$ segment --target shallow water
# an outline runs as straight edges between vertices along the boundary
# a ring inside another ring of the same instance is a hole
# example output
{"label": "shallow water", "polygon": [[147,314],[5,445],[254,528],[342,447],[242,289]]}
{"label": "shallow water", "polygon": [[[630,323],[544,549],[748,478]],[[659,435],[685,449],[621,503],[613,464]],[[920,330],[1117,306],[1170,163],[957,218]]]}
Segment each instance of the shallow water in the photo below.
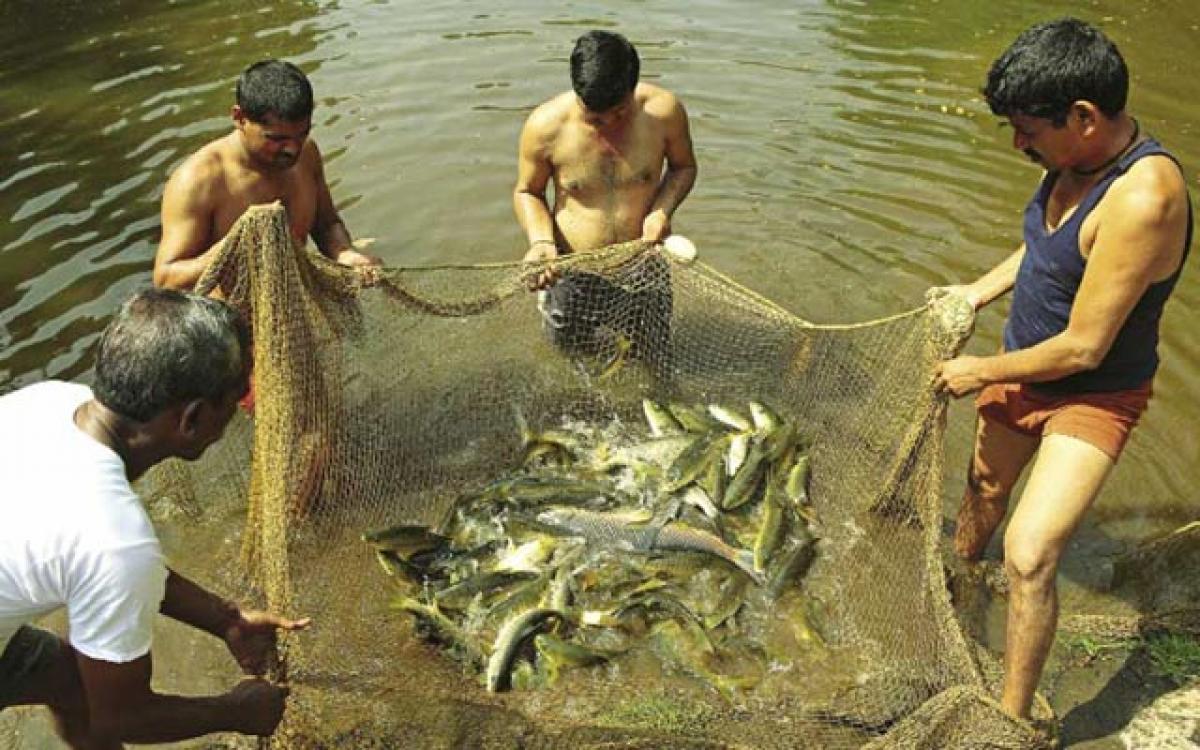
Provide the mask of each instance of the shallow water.
{"label": "shallow water", "polygon": [[[695,190],[676,216],[675,229],[695,240],[704,261],[816,323],[865,320],[917,306],[927,286],[969,280],[1003,258],[1018,242],[1020,212],[1039,174],[1012,148],[977,93],[987,65],[1019,30],[1036,21],[1072,12],[1101,25],[1120,45],[1133,73],[1130,110],[1181,159],[1194,194],[1200,167],[1200,80],[1193,74],[1200,29],[1189,2],[877,2],[700,1],[677,7],[633,2],[325,2],[245,3],[221,0],[182,3],[57,1],[0,5],[0,217],[0,392],[46,377],[85,378],[96,338],[117,303],[148,282],[158,230],[157,204],[166,175],[188,152],[227,131],[233,79],[247,63],[265,56],[287,57],[310,72],[319,99],[313,133],[324,154],[335,198],[352,233],[380,238],[374,250],[395,266],[517,259],[524,245],[510,208],[517,134],[528,109],[568,86],[566,58],[573,38],[588,28],[612,28],[628,35],[641,51],[644,77],[678,93],[688,108],[701,171]],[[1163,320],[1162,367],[1151,409],[1064,562],[1064,609],[1104,607],[1105,562],[1126,546],[1195,518],[1200,448],[1190,437],[1200,409],[1189,396],[1200,384],[1200,329],[1191,328],[1200,282],[1189,270]],[[952,410],[945,494],[949,510],[959,490],[971,429],[969,404]],[[998,347],[1003,304],[982,314],[970,351],[983,353]]]}

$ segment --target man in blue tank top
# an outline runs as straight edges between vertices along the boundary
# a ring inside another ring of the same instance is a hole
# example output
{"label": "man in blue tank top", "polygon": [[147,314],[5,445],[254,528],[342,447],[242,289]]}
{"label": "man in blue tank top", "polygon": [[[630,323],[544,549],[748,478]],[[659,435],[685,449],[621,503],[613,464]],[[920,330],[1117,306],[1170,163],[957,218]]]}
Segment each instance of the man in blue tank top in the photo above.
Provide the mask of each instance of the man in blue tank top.
{"label": "man in blue tank top", "polygon": [[1014,292],[1002,353],[988,357],[961,356],[939,365],[934,387],[955,397],[979,391],[977,435],[966,488],[957,521],[954,549],[965,560],[978,560],[1006,513],[1009,496],[1025,466],[1033,460],[1030,475],[1004,535],[1004,561],[1010,584],[1002,707],[1013,716],[1027,717],[1054,634],[1058,615],[1056,569],[1067,542],[1098,494],[1150,397],[1162,309],[1183,267],[1193,230],[1190,204],[1180,166],[1125,111],[1129,72],[1116,46],[1097,29],[1073,18],[1036,25],[1022,33],[991,67],[984,93],[993,112],[1013,126],[1013,144],[1046,172],[1024,215],[1024,242],[1015,253],[970,285],[934,290],[964,296],[977,310],[1010,290]]}

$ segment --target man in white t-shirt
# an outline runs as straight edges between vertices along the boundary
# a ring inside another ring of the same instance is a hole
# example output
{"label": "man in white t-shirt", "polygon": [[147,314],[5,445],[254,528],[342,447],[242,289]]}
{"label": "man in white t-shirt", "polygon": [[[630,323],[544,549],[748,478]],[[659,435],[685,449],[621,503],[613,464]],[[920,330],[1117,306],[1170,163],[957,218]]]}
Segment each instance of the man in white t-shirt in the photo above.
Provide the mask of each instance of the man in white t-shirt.
{"label": "man in white t-shirt", "polygon": [[[150,520],[129,483],[166,457],[197,458],[221,436],[246,388],[251,361],[247,328],[236,312],[222,302],[176,291],[146,290],[126,302],[103,334],[97,358],[94,392],[85,386],[50,380],[0,397],[0,640],[0,710],[10,705],[48,705],[61,737],[73,748],[120,748],[123,742],[167,742],[224,730],[264,736],[273,732],[282,716],[287,689],[254,676],[222,695],[184,698],[151,690],[151,625],[159,612],[222,638],[247,675],[261,675],[275,643],[276,629],[300,629],[308,623],[240,609],[168,569]],[[70,632],[65,640],[29,623],[65,606]]]}

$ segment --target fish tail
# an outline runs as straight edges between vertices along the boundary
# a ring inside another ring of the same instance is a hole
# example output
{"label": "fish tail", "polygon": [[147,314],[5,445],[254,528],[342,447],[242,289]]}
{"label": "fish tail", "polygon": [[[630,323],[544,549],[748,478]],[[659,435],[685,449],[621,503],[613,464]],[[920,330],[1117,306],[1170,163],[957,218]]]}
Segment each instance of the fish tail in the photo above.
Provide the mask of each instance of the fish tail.
{"label": "fish tail", "polygon": [[764,585],[766,579],[764,573],[757,568],[753,551],[749,550],[737,550],[733,555],[731,560],[735,565],[749,576],[756,584],[760,586]]}

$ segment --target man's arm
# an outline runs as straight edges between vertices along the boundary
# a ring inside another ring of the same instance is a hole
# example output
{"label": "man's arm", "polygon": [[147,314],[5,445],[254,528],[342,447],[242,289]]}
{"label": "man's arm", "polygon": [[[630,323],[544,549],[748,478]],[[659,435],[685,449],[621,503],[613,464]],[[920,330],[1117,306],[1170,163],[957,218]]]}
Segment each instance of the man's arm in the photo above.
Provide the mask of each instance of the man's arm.
{"label": "man's arm", "polygon": [[218,251],[221,243],[213,243],[210,233],[212,224],[213,208],[211,193],[212,166],[206,163],[200,155],[185,161],[170,177],[164,190],[161,207],[161,240],[156,253],[152,280],[156,286],[191,291]]}
{"label": "man's arm", "polygon": [[311,148],[314,159],[313,171],[317,192],[316,215],[311,233],[311,237],[321,253],[340,264],[348,266],[376,266],[382,264],[379,258],[355,249],[350,234],[334,204],[325,176],[322,156],[315,142],[309,140],[305,148]]}
{"label": "man's arm", "polygon": [[[533,112],[527,120],[520,135],[518,153],[518,174],[513,196],[514,212],[528,239],[528,248],[523,258],[526,263],[551,260],[558,256],[553,220],[546,199],[545,192],[552,174],[552,166],[546,150],[548,119],[546,104]],[[553,269],[548,269],[530,282],[537,289],[553,283],[555,276]]]}
{"label": "man's arm", "polygon": [[1026,251],[1026,247],[1023,242],[1020,247],[1003,261],[971,284],[962,287],[962,292],[977,311],[1009,291],[1013,288],[1022,261]]}
{"label": "man's arm", "polygon": [[287,689],[259,679],[247,679],[224,695],[207,697],[186,697],[154,693],[150,686],[152,663],[150,654],[126,663],[108,662],[77,654],[77,663],[88,704],[89,726],[92,737],[105,747],[122,742],[145,743],[177,741],[219,731],[233,731],[245,734],[266,735],[274,731],[282,715]]}
{"label": "man's arm", "polygon": [[669,234],[671,216],[687,196],[694,185],[698,170],[693,148],[687,114],[681,102],[673,94],[664,91],[660,96],[666,112],[664,119],[666,134],[665,150],[667,166],[654,201],[643,223],[643,234],[642,239],[653,242],[659,241]]}
{"label": "man's arm", "polygon": [[548,258],[555,257],[554,223],[546,199],[545,191],[552,175],[552,167],[545,149],[548,112],[542,106],[532,113],[524,125],[520,136],[518,154],[518,174],[513,196],[514,209],[518,222],[526,233],[531,251],[539,246],[547,248]]}
{"label": "man's arm", "polygon": [[261,675],[275,647],[277,629],[298,630],[308,626],[309,619],[291,620],[262,612],[244,611],[234,603],[219,597],[173,571],[168,571],[164,598],[160,608],[161,613],[212,635],[224,641],[246,674]]}
{"label": "man's arm", "polygon": [[1106,208],[1104,220],[1097,232],[1079,290],[1073,303],[1068,325],[1064,331],[1030,348],[990,357],[961,357],[941,364],[934,384],[959,396],[992,383],[1019,383],[1051,381],[1099,366],[1135,305],[1150,285],[1177,261],[1180,250],[1177,228],[1170,215],[1178,210],[1168,193],[1142,190],[1112,195],[1114,203]]}

